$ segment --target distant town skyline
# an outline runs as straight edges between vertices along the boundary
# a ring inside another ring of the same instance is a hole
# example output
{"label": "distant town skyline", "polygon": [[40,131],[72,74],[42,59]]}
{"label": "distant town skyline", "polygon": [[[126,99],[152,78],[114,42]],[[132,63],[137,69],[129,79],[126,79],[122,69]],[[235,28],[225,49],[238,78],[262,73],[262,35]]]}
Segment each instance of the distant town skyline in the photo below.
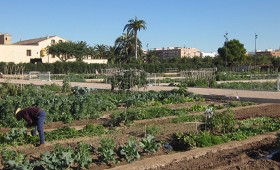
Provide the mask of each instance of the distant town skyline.
{"label": "distant town skyline", "polygon": [[22,40],[54,35],[73,41],[85,41],[90,45],[103,44],[113,46],[117,37],[121,36],[124,27],[128,21],[136,16],[140,19],[145,20],[147,24],[147,30],[140,30],[138,37],[142,42],[142,48],[183,47],[196,48],[204,52],[217,52],[218,48],[223,46],[225,39],[224,35],[227,33],[228,40],[237,39],[244,45],[248,52],[254,52],[256,44],[257,50],[275,49],[279,49],[280,45],[280,34],[279,30],[280,26],[278,9],[280,5],[279,0],[215,0],[178,0],[168,1],[148,0],[136,1],[132,3],[128,0],[122,0],[116,1],[104,0],[100,1],[96,0],[48,0],[42,1],[30,0],[26,1],[16,0],[2,0],[0,13],[1,23],[0,32],[12,34],[12,43]]}

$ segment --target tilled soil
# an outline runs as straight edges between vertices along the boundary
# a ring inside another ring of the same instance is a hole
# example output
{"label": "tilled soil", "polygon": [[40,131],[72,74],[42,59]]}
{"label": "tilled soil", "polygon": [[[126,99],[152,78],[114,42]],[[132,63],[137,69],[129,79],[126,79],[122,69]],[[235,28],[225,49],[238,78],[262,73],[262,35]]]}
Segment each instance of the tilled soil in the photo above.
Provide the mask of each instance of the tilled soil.
{"label": "tilled soil", "polygon": [[170,164],[159,168],[162,170],[172,170],[185,169],[194,170],[213,169],[240,170],[267,169],[280,169],[280,163],[272,160],[267,160],[262,157],[269,153],[270,146],[273,147],[273,142],[271,138],[268,138],[257,142],[246,144],[236,148],[223,150],[213,153],[214,152],[209,152],[205,155],[195,159],[185,160],[175,163]]}
{"label": "tilled soil", "polygon": [[275,145],[276,137],[272,133],[269,135],[263,135],[252,137],[243,141],[235,141],[224,144],[214,146],[206,148],[200,148],[194,149],[190,151],[182,152],[170,155],[157,156],[152,159],[147,159],[136,162],[130,164],[119,166],[112,169],[116,170],[120,170],[124,169],[137,170],[143,169],[152,170],[203,170],[207,169],[214,170],[218,169],[221,170],[244,170],[280,169],[280,165],[279,162],[267,159],[265,157],[275,149]]}
{"label": "tilled soil", "polygon": [[240,109],[238,109],[234,111],[235,118],[240,120],[241,119],[247,119],[253,117],[265,117],[263,116],[275,118],[276,117],[280,117],[280,104],[263,104],[261,105],[251,106]]}

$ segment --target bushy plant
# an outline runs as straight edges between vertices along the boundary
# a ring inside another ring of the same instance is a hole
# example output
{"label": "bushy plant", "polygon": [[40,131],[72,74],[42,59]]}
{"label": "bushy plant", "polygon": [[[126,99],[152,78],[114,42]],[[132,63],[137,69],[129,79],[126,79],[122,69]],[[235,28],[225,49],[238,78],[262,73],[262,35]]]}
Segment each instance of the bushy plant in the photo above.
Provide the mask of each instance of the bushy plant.
{"label": "bushy plant", "polygon": [[215,113],[208,119],[207,120],[206,124],[207,126],[212,132],[217,133],[224,133],[231,132],[233,131],[235,126],[235,122],[234,115],[232,110],[229,109],[225,111],[220,113]]}
{"label": "bushy plant", "polygon": [[146,79],[147,77],[146,73],[141,71],[142,72],[137,72],[134,70],[129,70],[121,72],[113,76],[108,78],[111,84],[111,88],[113,91],[116,87],[117,88],[121,90],[128,90],[136,86],[141,87],[145,86],[148,82]]}
{"label": "bushy plant", "polygon": [[20,145],[24,144],[29,143],[35,144],[38,140],[37,140],[38,138],[37,137],[29,136],[27,133],[27,129],[25,128],[12,128],[10,131],[4,134],[0,134],[0,145],[4,146],[5,145]]}
{"label": "bushy plant", "polygon": [[154,125],[148,125],[146,128],[146,134],[155,135],[159,133],[160,129],[160,128]]}
{"label": "bushy plant", "polygon": [[78,164],[79,169],[85,169],[83,168],[89,169],[89,166],[92,161],[90,150],[90,145],[82,142],[81,142],[79,143],[78,143],[75,153],[74,160],[75,158],[75,162],[79,163]]}
{"label": "bushy plant", "polygon": [[151,135],[149,135],[145,138],[144,138],[140,141],[140,145],[143,149],[145,152],[152,153],[156,153],[154,152],[158,151],[159,147],[160,147],[160,143],[156,142],[155,137]]}
{"label": "bushy plant", "polygon": [[107,130],[104,126],[100,125],[95,125],[90,124],[86,125],[81,131],[81,134],[90,136],[97,135],[97,136],[100,135],[104,134],[108,131]]}
{"label": "bushy plant", "polygon": [[73,165],[75,159],[74,158],[75,156],[74,151],[73,149],[69,147],[67,148],[63,148],[60,146],[56,146],[54,151],[50,152],[48,151],[41,155],[41,165],[43,165],[45,169],[52,170],[63,169],[67,169],[72,165]]}
{"label": "bushy plant", "polygon": [[197,139],[196,137],[196,142],[198,147],[207,147],[218,144],[223,143],[223,141],[221,137],[217,136],[215,136],[206,131],[198,135]]}
{"label": "bushy plant", "polygon": [[226,134],[225,136],[231,141],[235,140],[240,141],[248,138],[250,136],[247,134],[251,132],[247,132],[243,130],[238,130],[232,133]]}
{"label": "bushy plant", "polygon": [[32,163],[27,160],[25,160],[25,157],[23,153],[12,150],[9,150],[5,149],[1,151],[2,163],[3,166],[4,164],[4,169],[8,170],[21,169],[33,169],[33,168],[38,165],[36,163]]}
{"label": "bushy plant", "polygon": [[115,155],[115,150],[114,152],[115,147],[115,143],[113,139],[107,138],[103,138],[105,139],[101,139],[100,143],[100,147],[98,149],[99,157],[101,161],[107,163],[105,164],[109,164],[110,161],[116,162]]}
{"label": "bushy plant", "polygon": [[140,154],[139,154],[136,142],[134,139],[129,139],[128,143],[127,143],[123,146],[120,147],[120,154],[124,157],[126,161],[130,163],[134,161],[135,160],[140,158]]}
{"label": "bushy plant", "polygon": [[189,150],[193,148],[194,147],[196,147],[196,135],[192,133],[185,134],[180,132],[176,132],[178,133],[174,133],[172,137],[172,144],[175,150]]}
{"label": "bushy plant", "polygon": [[65,92],[70,92],[71,91],[71,87],[70,80],[66,78],[63,80],[62,87],[62,91]]}

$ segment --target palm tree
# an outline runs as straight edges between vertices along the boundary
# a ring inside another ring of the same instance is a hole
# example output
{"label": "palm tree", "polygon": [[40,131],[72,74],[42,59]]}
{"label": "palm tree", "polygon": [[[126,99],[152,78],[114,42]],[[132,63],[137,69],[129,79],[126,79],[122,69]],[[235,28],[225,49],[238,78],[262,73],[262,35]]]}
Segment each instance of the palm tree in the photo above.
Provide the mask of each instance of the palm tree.
{"label": "palm tree", "polygon": [[108,48],[110,48],[106,45],[102,44],[97,44],[94,48],[96,52],[97,58],[101,59],[108,58]]}
{"label": "palm tree", "polygon": [[107,46],[109,47],[108,50],[108,63],[110,63],[114,64],[115,60],[115,50],[116,50],[115,46]]}
{"label": "palm tree", "polygon": [[131,34],[127,33],[123,33],[122,35],[115,40],[115,53],[118,57],[117,60],[125,61],[128,60],[129,57],[133,51],[133,38]]}
{"label": "palm tree", "polygon": [[143,20],[138,20],[136,16],[135,19],[131,19],[128,21],[129,23],[125,25],[125,26],[123,31],[127,30],[127,33],[132,33],[130,34],[134,35],[135,47],[135,58],[137,59],[138,50],[138,46],[137,41],[138,40],[137,36],[137,32],[141,30],[142,29],[146,30],[146,22]]}
{"label": "palm tree", "polygon": [[91,59],[95,59],[97,55],[96,54],[95,48],[93,46],[89,46],[87,52],[88,57]]}
{"label": "palm tree", "polygon": [[87,58],[88,48],[88,44],[84,41],[80,41],[76,42],[72,42],[71,41],[72,47],[71,53],[74,57],[75,55],[76,61],[82,61],[86,56]]}

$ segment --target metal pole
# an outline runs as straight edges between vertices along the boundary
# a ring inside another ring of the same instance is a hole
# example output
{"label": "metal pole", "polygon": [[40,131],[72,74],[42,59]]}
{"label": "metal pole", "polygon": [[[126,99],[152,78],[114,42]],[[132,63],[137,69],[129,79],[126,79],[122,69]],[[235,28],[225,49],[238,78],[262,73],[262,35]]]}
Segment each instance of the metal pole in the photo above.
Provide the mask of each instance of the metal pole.
{"label": "metal pole", "polygon": [[228,34],[227,31],[224,36],[225,38],[225,42],[226,54],[225,53],[226,66],[227,68],[227,48],[228,36],[227,38]]}
{"label": "metal pole", "polygon": [[258,36],[255,32],[255,65],[257,65],[256,57],[257,55],[257,38]]}
{"label": "metal pole", "polygon": [[256,46],[257,34],[255,32],[255,67],[256,65],[256,53],[257,55],[256,51],[257,53]]}

